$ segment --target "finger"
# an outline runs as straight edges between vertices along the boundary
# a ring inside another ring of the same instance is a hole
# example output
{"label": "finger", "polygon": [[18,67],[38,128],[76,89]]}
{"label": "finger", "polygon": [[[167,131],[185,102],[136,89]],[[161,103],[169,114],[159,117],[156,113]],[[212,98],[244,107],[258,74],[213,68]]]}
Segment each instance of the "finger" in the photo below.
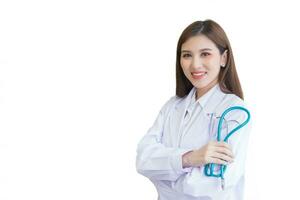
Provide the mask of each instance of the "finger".
{"label": "finger", "polygon": [[233,162],[233,158],[224,154],[215,152],[215,153],[210,156],[213,158],[215,158],[223,160],[227,162]]}
{"label": "finger", "polygon": [[232,151],[226,148],[222,147],[216,147],[215,150],[215,152],[221,153],[231,157],[232,158],[234,158],[234,155]]}
{"label": "finger", "polygon": [[220,141],[221,142],[217,142],[216,145],[216,146],[220,147],[224,147],[228,149],[231,149],[230,145],[228,143]]}
{"label": "finger", "polygon": [[215,158],[210,158],[209,164],[210,163],[219,164],[226,165],[229,163],[221,159]]}
{"label": "finger", "polygon": [[222,148],[223,149],[227,149],[225,151],[230,153],[227,153],[233,155],[231,147],[230,148],[229,144],[228,144],[224,142],[222,143],[220,143],[216,146],[214,146],[218,148],[218,149]]}

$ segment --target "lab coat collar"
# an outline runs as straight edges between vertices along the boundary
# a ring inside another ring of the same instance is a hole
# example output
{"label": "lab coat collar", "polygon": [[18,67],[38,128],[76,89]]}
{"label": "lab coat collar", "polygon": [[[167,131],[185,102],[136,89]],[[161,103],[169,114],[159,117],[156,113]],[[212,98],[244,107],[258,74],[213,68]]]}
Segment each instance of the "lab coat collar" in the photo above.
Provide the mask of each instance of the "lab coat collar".
{"label": "lab coat collar", "polygon": [[194,86],[192,90],[192,94],[193,93],[192,97],[190,101],[191,101],[191,103],[190,105],[196,104],[194,103],[200,104],[200,105],[203,109],[211,96],[215,91],[219,85],[217,84],[213,87],[197,100],[196,99],[196,94],[197,90]]}
{"label": "lab coat collar", "polygon": [[[222,92],[220,87],[218,83],[217,85],[212,88],[204,95],[198,99],[196,103],[199,103],[202,107],[204,111],[206,114],[210,114],[214,113],[219,114],[215,112],[217,112],[217,108],[218,106],[221,102],[224,97],[225,97],[226,93]],[[175,107],[180,112],[188,109],[188,107],[192,101],[195,101],[195,95],[196,89],[194,86],[186,97],[183,97],[183,100],[178,103],[177,104]]]}
{"label": "lab coat collar", "polygon": [[222,114],[223,110],[224,109],[219,110],[218,108],[222,101],[225,97],[227,94],[222,91],[218,83],[217,86],[215,89],[215,90],[208,100],[204,108],[204,111],[208,114],[214,113],[218,116]]}

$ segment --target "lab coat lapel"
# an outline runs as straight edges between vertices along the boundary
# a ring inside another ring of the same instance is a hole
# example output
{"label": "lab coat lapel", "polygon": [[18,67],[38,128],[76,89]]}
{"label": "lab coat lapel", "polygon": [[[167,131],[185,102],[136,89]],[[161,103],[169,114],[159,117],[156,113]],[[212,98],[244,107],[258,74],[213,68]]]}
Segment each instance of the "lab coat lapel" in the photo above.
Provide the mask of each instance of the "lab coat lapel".
{"label": "lab coat lapel", "polygon": [[[207,114],[211,114],[213,113],[217,114],[217,116],[222,112],[222,108],[219,109],[219,106],[226,95],[221,89],[219,85],[217,85],[217,87],[213,94],[209,98],[205,106],[204,105],[204,110]],[[177,111],[177,115],[178,113],[180,116],[180,122],[182,122],[184,118],[186,111],[190,103],[192,96],[195,91],[195,87],[193,87],[187,96],[180,101],[179,101],[175,107]]]}
{"label": "lab coat lapel", "polygon": [[182,133],[184,125],[184,118],[186,113],[192,97],[194,92],[195,92],[195,87],[193,87],[190,91],[188,95],[180,101],[179,101],[175,107],[177,113],[176,115],[177,117],[176,122],[180,124],[179,127],[178,133],[176,134],[177,136],[177,140],[176,138],[177,144],[177,146],[179,146],[181,142],[182,134],[184,133]]}
{"label": "lab coat lapel", "polygon": [[181,121],[182,121],[185,115],[187,109],[189,105],[193,94],[195,90],[195,87],[193,87],[190,91],[188,95],[179,102],[177,104],[175,107],[177,111],[177,112],[180,116]]}
{"label": "lab coat lapel", "polygon": [[[183,135],[184,136],[183,132],[184,122],[184,118],[189,105],[190,105],[191,99],[196,89],[197,88],[193,87],[187,96],[180,101],[175,105],[176,113],[177,111],[176,119],[175,121],[180,124],[178,132],[176,141],[178,142],[176,146],[180,146]],[[203,109],[207,116],[215,115],[213,116],[218,117],[222,114],[223,110],[224,109],[220,108],[222,100],[226,97],[226,93],[222,92],[219,86],[219,84],[216,89],[212,95],[210,96],[205,105]],[[207,120],[211,120],[210,116]]]}

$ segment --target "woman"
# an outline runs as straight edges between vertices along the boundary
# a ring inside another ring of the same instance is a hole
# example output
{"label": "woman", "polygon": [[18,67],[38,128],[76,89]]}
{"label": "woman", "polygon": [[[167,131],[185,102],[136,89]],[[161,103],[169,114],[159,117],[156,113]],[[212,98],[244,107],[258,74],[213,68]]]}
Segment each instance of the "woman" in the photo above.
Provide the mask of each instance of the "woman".
{"label": "woman", "polygon": [[[223,112],[228,108],[234,106],[246,107],[243,101],[243,93],[235,66],[232,50],[226,35],[222,28],[215,22],[210,20],[192,22],[184,31],[178,40],[176,62],[176,95],[170,98],[161,109],[153,125],[138,144],[136,164],[137,171],[151,180],[157,189],[160,200],[202,200],[206,199],[237,200],[243,200],[244,176],[244,171],[249,132],[251,127],[249,123],[231,136],[227,143],[216,141],[218,122]],[[238,109],[227,113],[221,131],[223,138],[232,130],[247,119],[247,115]],[[206,176],[204,170],[204,166],[209,163],[222,164],[227,166],[224,176],[225,183],[223,187],[219,178]]]}

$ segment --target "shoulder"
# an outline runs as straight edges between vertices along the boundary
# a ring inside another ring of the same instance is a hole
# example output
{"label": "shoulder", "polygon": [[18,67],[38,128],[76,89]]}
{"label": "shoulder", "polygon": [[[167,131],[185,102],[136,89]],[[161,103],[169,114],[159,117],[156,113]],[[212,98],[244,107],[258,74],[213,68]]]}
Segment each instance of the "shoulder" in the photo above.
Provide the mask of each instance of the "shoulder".
{"label": "shoulder", "polygon": [[224,97],[220,103],[220,105],[218,106],[222,107],[237,106],[241,106],[246,107],[246,104],[243,99],[242,99],[236,95],[234,94],[225,94]]}
{"label": "shoulder", "polygon": [[176,104],[180,102],[183,98],[177,97],[179,96],[173,95],[175,96],[171,96],[167,101],[166,100],[162,107],[160,111],[163,112],[167,112],[175,106]]}

